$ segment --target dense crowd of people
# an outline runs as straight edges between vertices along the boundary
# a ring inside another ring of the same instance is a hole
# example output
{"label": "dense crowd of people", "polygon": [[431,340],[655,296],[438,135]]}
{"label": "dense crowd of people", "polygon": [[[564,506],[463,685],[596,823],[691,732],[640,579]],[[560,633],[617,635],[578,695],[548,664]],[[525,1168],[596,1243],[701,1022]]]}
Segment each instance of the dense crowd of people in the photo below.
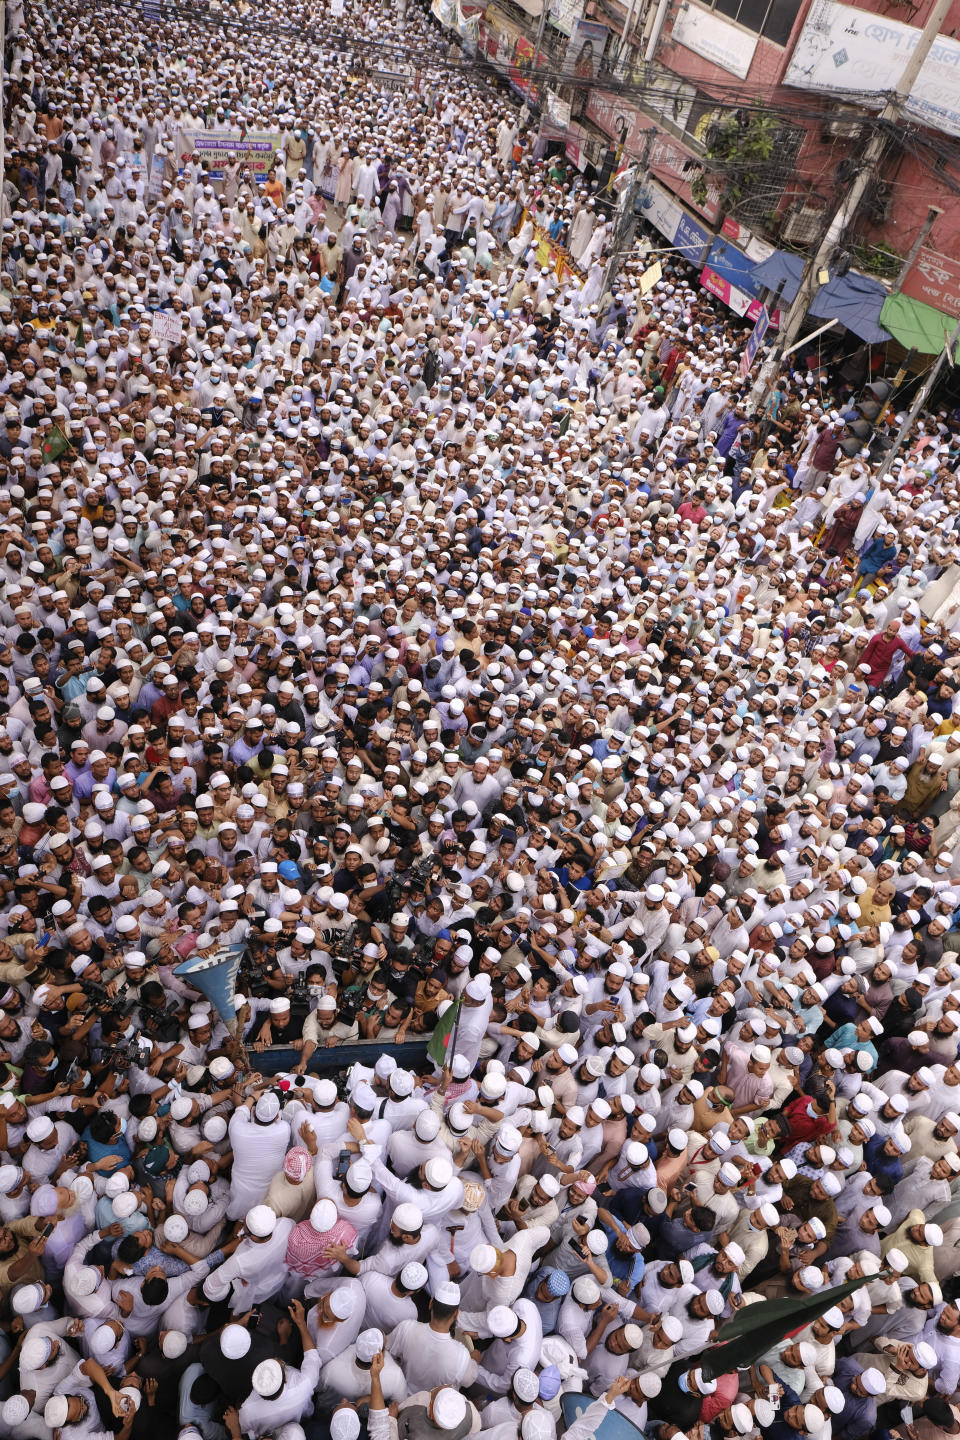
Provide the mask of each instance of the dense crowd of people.
{"label": "dense crowd of people", "polygon": [[[851,441],[849,373],[795,353],[759,410],[738,367],[746,330],[673,254],[651,293],[640,293],[651,236],[606,268],[623,235],[613,208],[419,7],[242,5],[226,14],[17,0],[7,6],[6,154],[0,275],[0,1436],[252,1440],[584,1440],[628,1422],[658,1440],[960,1436],[960,956],[960,592],[956,424],[927,412],[887,476]],[[728,1322],[775,1298],[795,1319],[727,1370],[715,1354]],[[265,172],[201,146],[198,131],[272,136]],[[242,954],[234,984],[216,993],[205,979]]]}

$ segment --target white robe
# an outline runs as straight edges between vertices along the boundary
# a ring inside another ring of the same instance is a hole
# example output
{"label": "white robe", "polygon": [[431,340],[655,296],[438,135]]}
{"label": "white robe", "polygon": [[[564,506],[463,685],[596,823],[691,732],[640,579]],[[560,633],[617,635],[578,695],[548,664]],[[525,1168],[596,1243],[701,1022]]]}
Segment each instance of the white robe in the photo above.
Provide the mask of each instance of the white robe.
{"label": "white robe", "polygon": [[245,1239],[227,1260],[207,1276],[204,1285],[204,1295],[215,1303],[227,1298],[232,1286],[231,1309],[234,1314],[243,1314],[252,1307],[265,1302],[276,1294],[287,1274],[284,1259],[289,1238],[295,1224],[291,1218],[278,1219],[273,1235],[261,1242]]}
{"label": "white robe", "polygon": [[865,507],[853,538],[853,547],[858,550],[863,548],[880,526],[885,512],[892,507],[896,498],[892,491],[884,488],[880,488],[875,490]]}
{"label": "white robe", "polygon": [[582,255],[580,261],[582,268],[588,269],[599,256],[607,238],[609,227],[605,222],[596,226]]}
{"label": "white robe", "polygon": [[371,163],[364,163],[360,168],[356,176],[355,189],[356,197],[367,205],[371,204],[379,192],[379,179],[377,166]]}
{"label": "white robe", "polygon": [[583,206],[577,213],[571,226],[568,239],[568,249],[573,258],[578,260],[588,244],[593,231],[596,215],[596,211]]}
{"label": "white robe", "polygon": [[282,1167],[284,1157],[290,1145],[291,1134],[289,1122],[281,1117],[267,1125],[256,1124],[247,1108],[235,1111],[229,1123],[229,1136],[234,1155],[230,1188],[230,1201],[227,1214],[231,1220],[242,1219],[250,1208],[262,1202],[272,1179]]}

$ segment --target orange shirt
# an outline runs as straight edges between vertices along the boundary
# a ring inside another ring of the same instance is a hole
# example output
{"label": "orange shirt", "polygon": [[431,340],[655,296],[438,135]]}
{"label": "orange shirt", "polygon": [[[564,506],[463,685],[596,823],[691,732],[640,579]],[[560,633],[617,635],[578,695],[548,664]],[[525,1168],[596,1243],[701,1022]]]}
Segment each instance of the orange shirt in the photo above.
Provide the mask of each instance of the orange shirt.
{"label": "orange shirt", "polygon": [[282,208],[285,202],[285,187],[279,179],[275,178],[273,179],[268,179],[264,187],[264,193],[278,208]]}

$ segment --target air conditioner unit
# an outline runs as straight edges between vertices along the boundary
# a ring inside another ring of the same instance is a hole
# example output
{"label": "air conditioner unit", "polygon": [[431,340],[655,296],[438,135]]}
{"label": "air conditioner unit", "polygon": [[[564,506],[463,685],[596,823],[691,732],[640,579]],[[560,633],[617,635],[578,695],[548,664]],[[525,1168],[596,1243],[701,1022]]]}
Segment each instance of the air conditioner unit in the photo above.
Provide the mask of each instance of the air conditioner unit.
{"label": "air conditioner unit", "polygon": [[854,140],[859,139],[862,131],[863,123],[862,119],[858,116],[851,114],[834,119],[827,124],[822,133],[826,137],[837,139]]}
{"label": "air conditioner unit", "polygon": [[806,206],[802,206],[792,210],[785,221],[782,232],[782,238],[789,243],[800,245],[812,243],[819,235],[823,223],[824,215],[823,209]]}

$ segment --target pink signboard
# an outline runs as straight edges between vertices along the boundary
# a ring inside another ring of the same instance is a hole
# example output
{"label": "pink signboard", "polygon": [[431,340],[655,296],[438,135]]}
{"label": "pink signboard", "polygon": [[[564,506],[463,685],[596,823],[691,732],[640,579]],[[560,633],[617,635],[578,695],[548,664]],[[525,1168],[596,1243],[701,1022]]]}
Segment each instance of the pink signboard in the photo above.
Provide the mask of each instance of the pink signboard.
{"label": "pink signboard", "polygon": [[[756,321],[763,310],[762,302],[731,284],[707,265],[700,274],[701,286],[719,299],[739,316],[751,321]],[[770,318],[771,327],[779,327],[780,313],[777,309]]]}
{"label": "pink signboard", "polygon": [[960,261],[924,247],[904,279],[901,293],[948,315],[960,316]]}

